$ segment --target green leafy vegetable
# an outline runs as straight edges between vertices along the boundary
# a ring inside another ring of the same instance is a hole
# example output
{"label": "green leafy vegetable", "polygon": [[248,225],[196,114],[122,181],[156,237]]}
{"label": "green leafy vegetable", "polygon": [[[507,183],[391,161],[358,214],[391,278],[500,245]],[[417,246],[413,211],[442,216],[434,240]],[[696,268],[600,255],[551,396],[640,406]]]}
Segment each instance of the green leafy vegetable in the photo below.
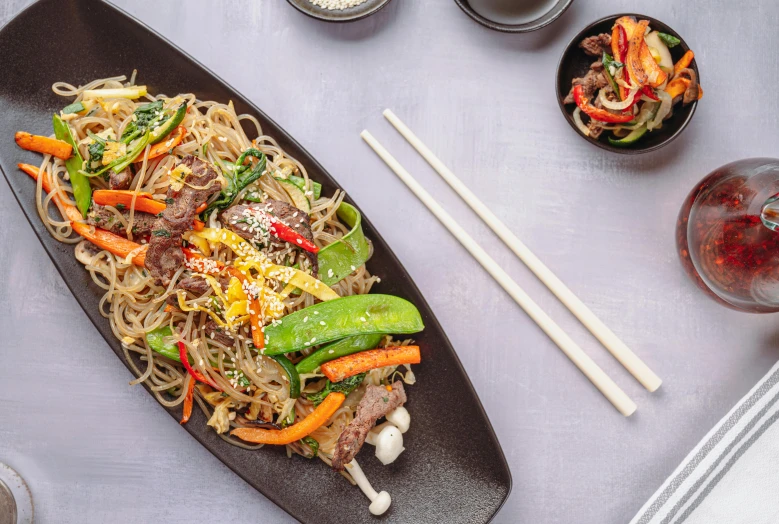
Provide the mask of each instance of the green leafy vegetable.
{"label": "green leafy vegetable", "polygon": [[87,131],[88,136],[93,139],[88,147],[89,157],[85,169],[89,173],[93,173],[100,167],[104,153],[105,153],[106,140],[91,132],[92,131]]}
{"label": "green leafy vegetable", "polygon": [[666,44],[668,48],[672,48],[681,43],[680,39],[677,38],[669,34],[658,32],[658,37]]}
{"label": "green leafy vegetable", "polygon": [[79,113],[86,110],[82,102],[78,102],[71,104],[62,109],[62,113],[65,114]]}
{"label": "green leafy vegetable", "polygon": [[619,62],[615,61],[611,55],[605,52],[604,51],[602,58],[602,63],[604,67],[604,74],[617,98],[617,99],[621,100],[620,91],[618,85],[613,77],[611,73],[610,67],[612,66],[616,69],[624,65]]}
{"label": "green leafy vegetable", "polygon": [[164,229],[160,229],[152,231],[152,235],[159,237],[169,237],[171,236],[170,232]]}
{"label": "green leafy vegetable", "polygon": [[366,374],[367,373],[360,373],[336,383],[333,383],[326,379],[326,385],[320,392],[309,394],[305,397],[317,407],[331,392],[339,392],[347,396],[361,384]]}
{"label": "green leafy vegetable", "polygon": [[[266,164],[266,158],[265,154],[255,148],[249,148],[241,154],[231,169],[226,169],[223,174],[227,180],[227,187],[223,189],[219,196],[215,201],[211,203],[203,213],[204,221],[215,210],[221,210],[229,207],[239,192],[258,179],[259,179],[265,170]],[[244,165],[247,157],[257,158],[258,162],[252,167],[251,163]]]}
{"label": "green leafy vegetable", "polygon": [[309,435],[300,440],[311,448],[313,454],[310,458],[316,458],[318,455],[319,446],[319,442]]}
{"label": "green leafy vegetable", "polygon": [[164,118],[163,105],[163,100],[158,100],[154,102],[140,106],[134,111],[132,119],[121,136],[122,143],[128,144],[133,140],[143,134],[153,126],[153,124],[161,122]]}

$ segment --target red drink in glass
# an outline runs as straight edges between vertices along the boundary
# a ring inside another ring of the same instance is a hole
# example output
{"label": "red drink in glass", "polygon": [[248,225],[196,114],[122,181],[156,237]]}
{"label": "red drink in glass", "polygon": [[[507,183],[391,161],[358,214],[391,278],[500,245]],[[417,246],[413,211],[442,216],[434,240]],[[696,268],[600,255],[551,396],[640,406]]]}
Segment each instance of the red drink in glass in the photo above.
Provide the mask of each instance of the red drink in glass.
{"label": "red drink in glass", "polygon": [[779,312],[779,234],[774,230],[779,228],[779,160],[766,158],[743,160],[728,164],[707,175],[691,192],[680,211],[676,233],[677,245],[682,263],[689,276],[710,296],[722,304],[741,311],[757,313]]}

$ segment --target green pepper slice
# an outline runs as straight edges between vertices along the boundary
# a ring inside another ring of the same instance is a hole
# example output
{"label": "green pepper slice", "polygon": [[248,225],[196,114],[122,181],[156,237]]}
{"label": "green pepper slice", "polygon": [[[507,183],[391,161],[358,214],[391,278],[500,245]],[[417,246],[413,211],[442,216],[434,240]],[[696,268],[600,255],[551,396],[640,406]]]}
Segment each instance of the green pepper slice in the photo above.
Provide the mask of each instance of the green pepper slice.
{"label": "green pepper slice", "polygon": [[171,337],[173,334],[170,326],[166,325],[146,333],[146,340],[152,350],[174,361],[181,362],[178,347],[175,342],[165,342],[165,337]]}
{"label": "green pepper slice", "polygon": [[274,355],[296,351],[312,346],[356,335],[393,333],[398,334],[416,333],[423,330],[424,326],[420,313],[414,305],[404,299],[390,295],[370,294],[345,297],[316,304],[287,315],[274,325],[266,326],[264,333],[267,341],[263,354]]}
{"label": "green pepper slice", "polygon": [[289,382],[290,398],[299,398],[300,394],[300,379],[299,374],[295,366],[287,357],[282,354],[277,355],[273,355],[270,357],[277,362],[287,375]]}
{"label": "green pepper slice", "polygon": [[303,359],[296,364],[296,368],[299,374],[311,373],[322,364],[331,360],[362,351],[375,348],[379,343],[384,335],[382,334],[369,334],[345,338],[332,343],[321,348]]}
{"label": "green pepper slice", "polygon": [[71,145],[73,149],[73,154],[65,163],[73,191],[74,198],[78,209],[85,218],[91,205],[92,191],[88,177],[81,173],[84,162],[69,127],[58,115],[54,114],[52,122],[56,138],[65,142]]}
{"label": "green pepper slice", "polygon": [[321,281],[330,286],[338,282],[350,274],[358,267],[362,265],[368,260],[370,253],[370,248],[364,235],[361,225],[361,215],[357,209],[348,203],[342,202],[337,211],[337,215],[351,230],[339,240],[322,248],[318,254]]}
{"label": "green pepper slice", "polygon": [[187,103],[183,102],[177,109],[175,113],[152,132],[151,133],[151,138],[150,143],[153,144],[159,142],[169,135],[183,120],[187,111]]}

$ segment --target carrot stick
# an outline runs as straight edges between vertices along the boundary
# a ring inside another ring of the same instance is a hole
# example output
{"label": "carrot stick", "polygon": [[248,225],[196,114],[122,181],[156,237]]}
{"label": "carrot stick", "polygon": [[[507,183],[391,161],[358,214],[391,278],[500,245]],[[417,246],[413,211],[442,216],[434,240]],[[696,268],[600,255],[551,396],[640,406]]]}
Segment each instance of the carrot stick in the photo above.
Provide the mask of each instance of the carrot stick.
{"label": "carrot stick", "polygon": [[[133,256],[133,264],[140,266],[144,266],[147,247],[136,243],[108,231],[93,227],[79,221],[82,216],[75,206],[65,203],[61,194],[55,194],[54,199],[64,207],[66,218],[71,221],[71,226],[76,233],[103,249],[124,258],[138,248],[143,248]],[[39,169],[28,164],[18,164],[19,168],[36,180],[39,175]],[[47,177],[43,178],[42,183],[43,188],[48,194],[53,190]]]}
{"label": "carrot stick", "polygon": [[690,82],[687,78],[680,77],[670,81],[664,90],[670,95],[672,99],[678,96],[683,95],[689,86]]}
{"label": "carrot stick", "polygon": [[67,160],[72,155],[73,149],[71,145],[63,141],[43,136],[35,135],[22,131],[18,131],[15,135],[15,141],[20,147],[26,150],[33,151],[45,154],[50,154],[60,159]]}
{"label": "carrot stick", "polygon": [[194,388],[196,381],[192,376],[188,375],[189,381],[185,398],[183,406],[183,415],[180,424],[185,424],[190,419],[192,411],[193,406],[193,402]]}
{"label": "carrot stick", "polygon": [[[97,204],[114,206],[121,205],[128,209],[132,208],[138,211],[157,215],[166,209],[166,205],[162,202],[152,199],[150,193],[140,192],[133,207],[133,197],[135,193],[133,191],[119,190],[96,190],[93,194],[93,201]],[[195,219],[193,222],[193,229],[197,231],[203,230],[205,225],[202,221]]]}
{"label": "carrot stick", "polygon": [[691,63],[694,58],[694,54],[692,50],[688,50],[680,59],[674,66],[674,75],[678,74],[681,70],[689,67]]}
{"label": "carrot stick", "polygon": [[[252,333],[252,341],[255,348],[260,350],[265,347],[264,338],[264,334],[262,331],[261,307],[258,298],[251,298],[249,303],[250,317],[250,322]],[[242,283],[246,281],[246,276],[234,267],[227,268],[229,274],[237,278]]]}
{"label": "carrot stick", "polygon": [[91,226],[82,222],[75,221],[71,221],[71,226],[76,233],[88,240],[102,249],[106,250],[122,258],[126,258],[132,252],[139,248],[142,248],[133,255],[132,262],[138,266],[144,266],[147,246],[138,244],[125,238],[105,230]]}
{"label": "carrot stick", "polygon": [[208,205],[207,203],[203,203],[195,210],[196,214],[200,214],[201,213],[207,209]]}
{"label": "carrot stick", "polygon": [[171,133],[167,139],[151,146],[148,155],[148,159],[150,160],[168,153],[172,149],[181,143],[187,132],[185,126],[177,126]]}
{"label": "carrot stick", "polygon": [[291,443],[306,437],[325,424],[340,407],[345,399],[345,394],[338,392],[331,392],[325,399],[312,413],[299,422],[280,430],[271,430],[255,428],[239,428],[232,431],[230,434],[248,442],[277,445],[283,445]]}
{"label": "carrot stick", "polygon": [[405,364],[416,364],[422,361],[418,346],[399,346],[365,351],[342,357],[325,363],[321,365],[321,370],[331,382],[339,382],[349,377],[374,369],[390,366]]}
{"label": "carrot stick", "polygon": [[137,211],[145,212],[156,215],[165,210],[166,205],[162,202],[148,198],[137,196],[133,207],[133,199],[134,193],[130,191],[97,190],[93,192],[93,200],[96,204],[105,205],[116,207],[120,205],[127,209],[133,208]]}
{"label": "carrot stick", "polygon": [[[66,202],[66,199],[60,190],[52,198],[60,209],[64,210],[65,218],[72,221],[81,219],[81,214],[76,207]],[[29,164],[18,163],[17,166],[32,178],[37,181],[39,174],[39,168]],[[47,194],[52,192],[52,187],[48,176],[44,176],[42,182],[42,188]]]}

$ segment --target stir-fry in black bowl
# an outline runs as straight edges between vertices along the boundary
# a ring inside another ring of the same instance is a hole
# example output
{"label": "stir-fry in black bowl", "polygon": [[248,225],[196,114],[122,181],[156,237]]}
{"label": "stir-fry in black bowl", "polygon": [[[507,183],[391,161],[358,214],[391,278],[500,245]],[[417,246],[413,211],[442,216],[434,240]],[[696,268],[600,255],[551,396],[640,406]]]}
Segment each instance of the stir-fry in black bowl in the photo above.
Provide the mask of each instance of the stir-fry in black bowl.
{"label": "stir-fry in black bowl", "polygon": [[[667,83],[655,88],[646,95],[661,98],[660,102],[652,106],[645,95],[634,110],[636,114],[631,122],[610,122],[605,124],[610,127],[627,126],[641,128],[634,123],[639,121],[640,109],[646,104],[648,115],[653,108],[661,109],[662,96],[658,91],[665,91],[667,84],[679,77],[685,78],[686,82],[678,81],[676,87],[688,86],[681,94],[678,89],[670,91],[674,101],[671,115],[662,121],[662,125],[643,132],[626,129],[618,130],[616,134],[629,135],[617,137],[613,129],[603,130],[599,135],[589,123],[590,118],[583,108],[593,111],[592,107],[603,105],[598,100],[598,93],[604,86],[606,95],[612,104],[621,100],[611,92],[622,89],[624,100],[629,96],[623,86],[611,83],[611,79],[623,78],[621,83],[633,83],[625,78],[628,67],[605,67],[603,71],[617,72],[612,76],[601,73],[597,81],[583,82],[579,98],[588,102],[583,107],[571,100],[573,79],[584,79],[595,62],[603,63],[602,53],[595,57],[599,45],[615,60],[612,44],[593,39],[588,47],[580,45],[586,38],[604,34],[611,35],[615,22],[623,17],[633,17],[636,21],[647,20],[652,32],[663,33],[662,42],[670,56],[671,64],[677,64],[690,49],[678,33],[664,23],[648,16],[632,13],[626,13],[609,16],[592,23],[575,36],[564,51],[557,69],[556,90],[561,110],[576,133],[597,146],[610,151],[626,154],[642,153],[659,149],[677,137],[690,122],[697,106],[697,100],[702,94],[698,69],[694,58],[682,74],[674,73],[667,68],[669,58],[664,51],[655,53],[667,75]],[[578,106],[582,124],[577,124],[574,116]],[[585,135],[583,127],[590,128],[589,136]],[[646,71],[651,78],[652,67],[647,67]],[[625,62],[629,61],[623,49],[623,58]],[[597,69],[590,75],[598,75]],[[650,50],[657,51],[654,47],[649,46]],[[612,113],[623,113],[618,109]],[[629,39],[631,35],[623,32]],[[623,114],[629,114],[629,108]]]}

